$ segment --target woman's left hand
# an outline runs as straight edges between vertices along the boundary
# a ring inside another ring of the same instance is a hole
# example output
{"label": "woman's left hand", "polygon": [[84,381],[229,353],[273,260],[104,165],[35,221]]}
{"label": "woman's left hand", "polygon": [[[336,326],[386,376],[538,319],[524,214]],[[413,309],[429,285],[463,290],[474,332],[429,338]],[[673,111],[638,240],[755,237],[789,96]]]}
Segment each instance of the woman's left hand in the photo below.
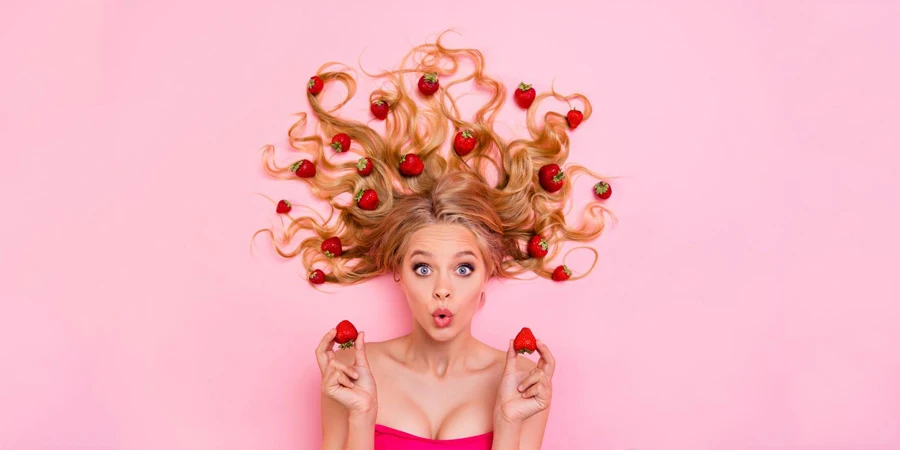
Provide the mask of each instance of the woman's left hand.
{"label": "woman's left hand", "polygon": [[507,352],[506,363],[500,383],[495,409],[495,418],[514,423],[521,424],[526,419],[550,407],[552,392],[552,378],[555,368],[555,360],[548,348],[541,340],[536,340],[536,345],[540,358],[535,368],[523,378],[517,372],[517,353],[514,349],[513,340],[510,340]]}

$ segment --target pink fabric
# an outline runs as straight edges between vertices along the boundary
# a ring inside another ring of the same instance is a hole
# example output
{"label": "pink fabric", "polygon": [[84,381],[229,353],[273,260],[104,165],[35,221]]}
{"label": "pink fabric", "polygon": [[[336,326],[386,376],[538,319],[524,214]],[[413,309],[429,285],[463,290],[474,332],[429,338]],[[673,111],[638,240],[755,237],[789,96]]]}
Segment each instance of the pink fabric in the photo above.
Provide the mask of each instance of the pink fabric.
{"label": "pink fabric", "polygon": [[490,450],[492,445],[493,433],[489,432],[484,434],[463,438],[443,440],[435,440],[421,437],[382,425],[375,424],[375,450],[430,450],[434,449],[447,450]]}

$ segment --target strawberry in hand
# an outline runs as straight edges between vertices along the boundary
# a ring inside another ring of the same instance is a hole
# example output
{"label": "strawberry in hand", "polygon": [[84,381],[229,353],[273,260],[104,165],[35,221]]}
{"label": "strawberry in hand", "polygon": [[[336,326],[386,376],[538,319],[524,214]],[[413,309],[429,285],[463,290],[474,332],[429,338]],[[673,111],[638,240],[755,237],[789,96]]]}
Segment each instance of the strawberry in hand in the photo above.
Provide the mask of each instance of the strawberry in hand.
{"label": "strawberry in hand", "polygon": [[514,340],[510,339],[508,347],[505,366],[499,386],[494,411],[495,420],[500,420],[513,424],[520,424],[530,417],[550,407],[552,395],[552,379],[555,369],[555,359],[545,344],[541,340],[536,340],[536,349],[540,355],[540,359],[534,369],[527,373],[517,371],[517,359],[519,354],[515,349]]}
{"label": "strawberry in hand", "polygon": [[358,332],[355,326],[349,320],[342,320],[336,327],[336,334],[335,341],[339,344],[341,349],[355,346],[354,343],[358,336]]}
{"label": "strawberry in hand", "polygon": [[[365,340],[365,332],[358,332],[348,329],[354,325],[344,321],[324,335],[315,352],[322,378],[321,383],[321,392],[347,409],[350,417],[371,417],[376,413],[378,408],[376,383],[368,361]],[[344,341],[350,334],[355,338],[351,341]],[[334,350],[335,343],[340,344],[340,349]],[[346,344],[353,342],[352,348]]]}

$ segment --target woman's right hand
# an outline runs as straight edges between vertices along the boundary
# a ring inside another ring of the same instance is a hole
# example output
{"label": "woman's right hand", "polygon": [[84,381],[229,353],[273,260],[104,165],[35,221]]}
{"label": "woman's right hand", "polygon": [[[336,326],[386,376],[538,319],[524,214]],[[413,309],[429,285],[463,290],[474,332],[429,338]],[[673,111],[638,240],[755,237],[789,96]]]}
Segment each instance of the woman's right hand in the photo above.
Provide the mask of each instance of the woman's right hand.
{"label": "woman's right hand", "polygon": [[376,385],[367,358],[364,339],[364,332],[359,332],[353,348],[339,349],[341,355],[337,355],[334,350],[336,329],[332,328],[323,338],[316,351],[317,360],[322,376],[321,388],[323,393],[347,408],[351,416],[358,416],[371,415],[377,413],[377,402]]}

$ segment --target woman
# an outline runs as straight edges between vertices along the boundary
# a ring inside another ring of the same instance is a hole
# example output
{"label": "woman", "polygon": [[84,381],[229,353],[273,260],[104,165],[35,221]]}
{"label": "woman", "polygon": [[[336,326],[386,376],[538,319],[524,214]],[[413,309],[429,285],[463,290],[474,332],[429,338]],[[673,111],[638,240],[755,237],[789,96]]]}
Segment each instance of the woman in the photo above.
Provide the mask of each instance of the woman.
{"label": "woman", "polygon": [[[325,158],[325,142],[318,134],[299,138],[295,132],[305,124],[305,113],[289,132],[291,146],[313,156],[286,167],[275,163],[272,145],[264,149],[267,173],[279,178],[303,180],[317,196],[341,212],[335,223],[317,214],[291,217],[292,204],[284,199],[277,210],[291,218],[281,242],[288,243],[300,230],[314,233],[290,252],[275,248],[284,257],[302,256],[314,286],[325,282],[353,284],[390,272],[405,294],[414,321],[412,333],[388,341],[367,343],[361,331],[353,348],[334,350],[336,329],[328,330],[315,351],[322,378],[323,449],[539,449],[549,414],[555,359],[545,343],[537,341],[538,362],[517,355],[511,339],[506,351],[494,349],[471,334],[472,317],[484,302],[485,284],[493,277],[513,278],[526,270],[556,281],[581,278],[595,266],[574,278],[566,265],[547,267],[544,262],[556,256],[565,240],[590,241],[602,234],[606,210],[601,201],[591,202],[584,210],[582,223],[575,228],[566,224],[563,209],[571,191],[571,179],[579,173],[604,178],[575,163],[561,169],[569,154],[568,131],[590,116],[591,105],[583,95],[562,96],[554,92],[535,95],[528,85],[521,84],[514,95],[519,106],[527,110],[528,137],[507,142],[493,131],[494,117],[506,100],[506,88],[484,74],[484,59],[478,50],[446,48],[438,41],[417,47],[404,59],[399,69],[371,75],[388,81],[388,88],[374,91],[370,97],[372,116],[386,121],[384,135],[364,124],[338,117],[335,112],[353,97],[357,85],[346,69],[332,70],[333,63],[324,65],[308,83],[307,97],[325,136],[333,137],[329,150],[337,160],[341,153],[356,153],[360,158],[336,163]],[[449,88],[470,81],[491,93],[490,99],[468,121],[463,119]],[[578,114],[547,112],[539,124],[535,113],[541,100],[549,96],[568,102],[579,100],[583,108]],[[321,90],[336,81],[347,88],[346,99],[327,110],[319,101]],[[420,76],[417,95],[405,92],[406,75]],[[604,200],[611,191],[606,180],[595,184],[595,195]],[[472,61],[474,69],[466,75],[454,78],[464,60]],[[450,150],[442,152],[452,129],[455,133]]]}

